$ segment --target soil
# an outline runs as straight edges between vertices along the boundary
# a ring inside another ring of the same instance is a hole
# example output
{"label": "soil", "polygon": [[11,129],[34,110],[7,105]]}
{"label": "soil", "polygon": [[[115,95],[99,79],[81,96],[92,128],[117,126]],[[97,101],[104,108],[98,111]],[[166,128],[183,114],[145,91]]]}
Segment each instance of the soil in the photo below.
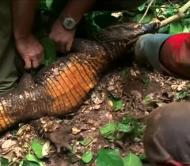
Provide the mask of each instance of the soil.
{"label": "soil", "polygon": [[[49,117],[44,117],[37,121],[34,121],[29,124],[25,124],[19,129],[7,132],[0,140],[0,154],[5,157],[9,158],[10,161],[15,157],[20,160],[23,154],[27,153],[26,142],[30,142],[35,137],[41,137],[43,136],[51,140],[48,155],[44,161],[47,166],[53,166],[57,165],[61,166],[74,165],[83,165],[80,159],[83,153],[89,150],[93,153],[93,160],[90,164],[86,164],[87,166],[94,165],[94,161],[98,150],[102,148],[119,149],[121,156],[125,156],[126,152],[131,152],[137,155],[144,153],[142,138],[142,134],[135,139],[129,139],[131,138],[126,136],[124,140],[110,141],[102,136],[99,131],[99,127],[103,127],[107,123],[120,121],[124,115],[128,115],[137,121],[140,121],[143,127],[143,118],[147,116],[153,109],[166,103],[176,100],[176,94],[179,94],[184,91],[188,91],[189,82],[162,75],[155,71],[139,68],[135,63],[129,67],[124,66],[115,68],[104,76],[89,98],[80,108],[76,113],[69,115],[63,119],[57,119]],[[122,108],[115,112],[113,105],[109,97],[113,96],[122,100]],[[86,147],[81,145],[78,141],[87,139],[91,137],[93,141]],[[69,151],[70,145],[74,145],[75,156]],[[144,99],[149,95],[151,99],[147,104]],[[184,100],[186,96],[182,96],[180,100]],[[65,131],[66,127],[70,127],[70,130]],[[52,131],[48,136],[47,131]],[[68,148],[59,148],[63,146]],[[57,144],[57,148],[53,145]],[[58,154],[56,150],[60,151]],[[61,130],[57,130],[58,127]]]}

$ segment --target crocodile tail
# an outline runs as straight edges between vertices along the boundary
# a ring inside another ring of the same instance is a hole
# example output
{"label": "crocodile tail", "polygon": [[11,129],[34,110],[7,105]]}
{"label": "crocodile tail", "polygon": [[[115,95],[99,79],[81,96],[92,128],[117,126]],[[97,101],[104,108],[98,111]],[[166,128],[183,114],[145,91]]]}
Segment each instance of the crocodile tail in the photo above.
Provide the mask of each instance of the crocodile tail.
{"label": "crocodile tail", "polygon": [[3,107],[4,106],[0,105],[0,132],[1,132],[12,126],[13,122],[14,123],[12,118],[8,115],[6,111]]}

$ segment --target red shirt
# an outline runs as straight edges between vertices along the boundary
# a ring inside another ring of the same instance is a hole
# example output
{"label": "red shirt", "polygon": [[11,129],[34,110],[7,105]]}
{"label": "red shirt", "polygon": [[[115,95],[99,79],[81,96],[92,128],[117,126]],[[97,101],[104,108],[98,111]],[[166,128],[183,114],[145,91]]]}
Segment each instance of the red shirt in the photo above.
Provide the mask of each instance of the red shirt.
{"label": "red shirt", "polygon": [[170,37],[165,41],[160,51],[160,60],[161,64],[166,72],[174,76],[178,76],[186,78],[190,78],[190,33],[180,33],[182,34],[177,34]]}

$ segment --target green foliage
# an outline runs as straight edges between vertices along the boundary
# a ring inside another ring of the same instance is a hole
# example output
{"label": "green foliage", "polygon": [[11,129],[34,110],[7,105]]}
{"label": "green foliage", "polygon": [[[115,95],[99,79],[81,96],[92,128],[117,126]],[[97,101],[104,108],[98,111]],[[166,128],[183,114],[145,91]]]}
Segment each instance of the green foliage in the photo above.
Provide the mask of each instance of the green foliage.
{"label": "green foliage", "polygon": [[183,90],[184,91],[176,92],[175,94],[174,101],[179,101],[180,99],[189,98],[189,95],[187,91]]}
{"label": "green foliage", "polygon": [[117,123],[108,123],[102,127],[99,128],[100,134],[105,138],[109,140],[118,140],[122,139],[125,134],[129,134],[135,137],[139,135],[143,133],[142,132],[141,127],[139,122],[137,122],[129,117],[130,116],[124,116],[122,120],[123,121],[121,121]]}
{"label": "green foliage", "polygon": [[[149,13],[151,14],[146,15],[142,21],[140,22],[143,23],[149,23],[154,17],[153,13]],[[145,14],[140,14],[142,13],[138,14],[134,17],[133,21],[135,22],[139,22],[143,16]]]}
{"label": "green foliage", "polygon": [[42,10],[51,10],[51,8],[53,0],[40,0],[40,2],[37,8],[37,9]]}
{"label": "green foliage", "polygon": [[142,166],[142,163],[139,157],[132,153],[127,153],[123,159],[124,165],[125,166]]}
{"label": "green foliage", "polygon": [[175,35],[173,34],[181,33],[183,30],[181,23],[177,21],[178,22],[174,22],[170,24],[169,34]]}
{"label": "green foliage", "polygon": [[29,154],[27,155],[26,156],[26,160],[23,160],[19,166],[44,166],[44,165],[35,155]]}
{"label": "green foliage", "polygon": [[119,98],[117,98],[113,96],[112,96],[110,97],[109,98],[109,99],[112,103],[115,111],[119,111],[122,107],[122,100]]}
{"label": "green foliage", "polygon": [[121,155],[117,152],[119,151],[106,149],[102,149],[98,151],[96,160],[95,162],[96,166],[109,166],[107,165],[112,166],[124,166],[122,159],[120,156]]}
{"label": "green foliage", "polygon": [[97,166],[117,166],[115,165],[120,166],[142,166],[142,163],[140,158],[136,155],[132,153],[128,153],[122,158],[117,150],[106,149],[102,149],[98,151],[95,163],[96,165]]}
{"label": "green foliage", "polygon": [[92,137],[90,137],[86,140],[80,141],[80,144],[84,146],[88,146],[93,140],[95,138]]}
{"label": "green foliage", "polygon": [[45,144],[45,140],[43,140],[33,139],[31,147],[32,147],[32,149],[37,157],[40,159],[44,158],[43,157],[42,152],[43,145]]}
{"label": "green foliage", "polygon": [[0,160],[1,166],[8,166],[8,159],[1,157]]}
{"label": "green foliage", "polygon": [[85,163],[89,163],[92,159],[93,158],[92,153],[91,151],[89,151],[85,152],[82,156],[82,161]]}
{"label": "green foliage", "polygon": [[39,40],[44,49],[44,53],[45,59],[43,63],[42,64],[46,66],[47,66],[52,63],[53,63],[56,58],[56,50],[55,45],[53,41],[54,40],[52,40],[47,37],[44,37]]}
{"label": "green foliage", "polygon": [[115,139],[116,138],[112,135],[116,132],[117,126],[115,123],[109,123],[104,126],[99,128],[100,134],[104,137],[111,140]]}

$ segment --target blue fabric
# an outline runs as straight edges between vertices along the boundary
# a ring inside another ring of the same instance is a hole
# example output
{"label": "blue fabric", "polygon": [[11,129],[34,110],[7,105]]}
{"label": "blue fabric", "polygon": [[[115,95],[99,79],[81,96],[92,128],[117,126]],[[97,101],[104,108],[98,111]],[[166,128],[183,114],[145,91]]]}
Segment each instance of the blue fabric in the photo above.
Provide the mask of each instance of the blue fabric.
{"label": "blue fabric", "polygon": [[167,38],[171,36],[172,35],[166,34],[148,34],[141,36],[136,43],[135,49],[137,53],[138,51],[138,56],[142,56],[142,58],[146,59],[153,68],[159,72],[161,72],[162,74],[163,71],[160,65],[159,58],[159,52],[162,45]]}

